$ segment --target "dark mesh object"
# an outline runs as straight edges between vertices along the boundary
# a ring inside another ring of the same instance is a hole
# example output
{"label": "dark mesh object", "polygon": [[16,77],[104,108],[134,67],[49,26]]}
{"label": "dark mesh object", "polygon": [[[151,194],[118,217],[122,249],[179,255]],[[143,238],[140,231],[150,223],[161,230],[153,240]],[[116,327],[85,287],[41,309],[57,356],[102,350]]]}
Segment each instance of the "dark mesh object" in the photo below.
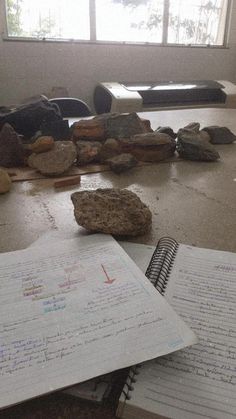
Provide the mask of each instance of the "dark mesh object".
{"label": "dark mesh object", "polygon": [[48,123],[54,121],[62,120],[61,112],[57,105],[50,103],[47,99],[42,97],[30,103],[17,106],[14,108],[0,108],[0,130],[5,123],[9,123],[15,130],[19,134],[24,136],[26,140],[29,140],[40,128],[43,123]]}

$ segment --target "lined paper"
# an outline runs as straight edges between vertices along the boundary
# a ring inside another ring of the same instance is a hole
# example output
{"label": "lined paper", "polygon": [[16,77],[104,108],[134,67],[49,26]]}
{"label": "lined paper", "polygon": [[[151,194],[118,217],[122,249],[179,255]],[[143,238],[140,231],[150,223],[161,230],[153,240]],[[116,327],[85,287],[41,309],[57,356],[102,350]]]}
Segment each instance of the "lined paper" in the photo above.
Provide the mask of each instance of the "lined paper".
{"label": "lined paper", "polygon": [[[175,419],[198,419],[203,418],[232,419],[236,417],[236,254],[197,248],[180,245],[177,254],[169,279],[165,297],[179,314],[199,337],[199,343],[194,346],[146,363],[142,366],[133,390],[131,401],[127,401],[127,406],[134,406],[154,413],[153,417],[160,415]],[[145,413],[136,417],[146,418]]]}
{"label": "lined paper", "polygon": [[153,287],[144,275],[112,237],[105,235],[93,235],[61,242],[0,255],[0,380],[1,384],[0,408],[29,398],[84,381],[96,376],[171,352],[185,346],[196,342],[195,336]]}

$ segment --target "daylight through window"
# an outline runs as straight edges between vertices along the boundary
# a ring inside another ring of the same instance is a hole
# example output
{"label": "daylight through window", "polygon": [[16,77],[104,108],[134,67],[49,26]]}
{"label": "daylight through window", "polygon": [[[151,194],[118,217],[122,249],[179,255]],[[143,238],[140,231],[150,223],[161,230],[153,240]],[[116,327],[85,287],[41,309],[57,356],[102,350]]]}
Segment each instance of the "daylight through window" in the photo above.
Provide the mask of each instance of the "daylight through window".
{"label": "daylight through window", "polygon": [[45,39],[100,41],[169,44],[190,45],[205,45],[220,46],[224,44],[227,9],[229,5],[229,0],[95,0],[36,0],[5,0],[6,7],[7,31],[9,37]]}

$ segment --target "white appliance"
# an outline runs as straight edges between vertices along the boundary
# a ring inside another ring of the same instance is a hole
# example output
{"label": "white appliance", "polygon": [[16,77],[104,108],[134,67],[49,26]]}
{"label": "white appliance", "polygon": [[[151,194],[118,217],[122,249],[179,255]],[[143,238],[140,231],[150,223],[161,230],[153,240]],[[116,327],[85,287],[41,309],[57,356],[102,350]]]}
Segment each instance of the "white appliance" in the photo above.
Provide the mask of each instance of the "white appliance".
{"label": "white appliance", "polygon": [[231,82],[222,80],[217,81],[213,80],[194,80],[192,81],[186,81],[176,82],[172,81],[164,82],[143,82],[137,83],[115,82],[101,82],[95,87],[94,96],[94,104],[97,114],[112,112],[138,112],[168,109],[193,108],[200,107],[221,107],[236,108],[236,85]]}

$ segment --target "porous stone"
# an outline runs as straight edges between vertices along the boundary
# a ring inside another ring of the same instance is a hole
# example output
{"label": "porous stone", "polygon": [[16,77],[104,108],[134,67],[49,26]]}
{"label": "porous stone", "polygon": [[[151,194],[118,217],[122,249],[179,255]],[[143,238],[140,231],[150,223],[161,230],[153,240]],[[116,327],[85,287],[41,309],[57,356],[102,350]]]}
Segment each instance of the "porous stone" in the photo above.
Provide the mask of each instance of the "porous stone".
{"label": "porous stone", "polygon": [[136,166],[137,166],[138,161],[137,160],[132,154],[128,153],[123,153],[119,155],[107,160],[106,163],[108,163],[108,164],[112,171],[118,174],[119,174],[132,168]]}
{"label": "porous stone", "polygon": [[235,141],[236,139],[236,137],[230,129],[226,127],[214,126],[209,126],[202,129],[209,134],[210,138],[210,142],[213,144],[229,144]]}
{"label": "porous stone", "polygon": [[128,139],[121,141],[122,147],[122,151],[130,153],[135,156],[137,160],[141,161],[154,162],[160,161],[170,157],[174,154],[176,146],[175,140],[174,140],[167,134],[155,132],[151,132],[153,133],[139,134],[135,135]]}
{"label": "porous stone", "polygon": [[74,207],[74,213],[77,223],[86,229],[93,232],[98,232],[120,236],[135,236],[144,234],[151,229],[152,215],[150,210],[140,199],[135,193],[125,189],[108,188],[106,189],[98,189],[94,191],[86,191],[76,192],[71,195],[71,197]]}
{"label": "porous stone", "polygon": [[38,137],[36,141],[28,146],[29,150],[37,154],[39,153],[46,152],[50,150],[54,147],[54,141],[53,137],[49,136],[40,136],[42,137]]}
{"label": "porous stone", "polygon": [[34,153],[29,157],[28,161],[28,165],[33,168],[34,168],[44,175],[50,176],[54,176],[62,174],[66,172],[72,165],[77,157],[77,153],[75,145],[70,141],[57,141],[54,145],[53,149],[47,152],[38,154]]}
{"label": "porous stone", "polygon": [[112,158],[116,156],[120,153],[121,153],[121,148],[120,144],[118,140],[112,138],[108,138],[104,143],[100,151],[100,161],[103,162],[108,159]]}
{"label": "porous stone", "polygon": [[7,172],[3,169],[0,168],[0,194],[2,194],[7,192],[11,189],[11,185],[12,185],[11,179]]}
{"label": "porous stone", "polygon": [[24,164],[24,158],[25,154],[23,146],[20,137],[16,132],[12,126],[6,123],[2,128],[0,132],[0,165],[4,167],[10,167],[19,166]]}
{"label": "porous stone", "polygon": [[189,132],[187,133],[183,131],[178,134],[177,146],[177,150],[181,158],[198,161],[214,161],[220,158],[219,154],[212,145],[200,137],[200,135],[193,132],[191,133]]}
{"label": "porous stone", "polygon": [[84,165],[93,162],[98,161],[98,158],[102,145],[100,142],[96,141],[84,141],[80,140],[82,141],[78,141],[75,143],[77,150],[77,165]]}

